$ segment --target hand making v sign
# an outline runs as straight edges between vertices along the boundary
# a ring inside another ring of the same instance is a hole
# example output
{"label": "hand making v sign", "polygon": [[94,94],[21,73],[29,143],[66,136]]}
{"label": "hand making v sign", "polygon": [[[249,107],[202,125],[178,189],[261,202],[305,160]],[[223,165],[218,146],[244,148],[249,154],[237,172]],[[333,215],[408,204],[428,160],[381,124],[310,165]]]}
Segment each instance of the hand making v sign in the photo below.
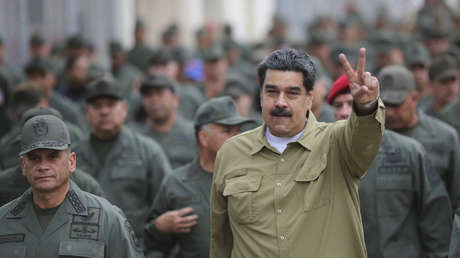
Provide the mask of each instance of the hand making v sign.
{"label": "hand making v sign", "polygon": [[361,48],[360,51],[357,69],[357,72],[352,68],[346,57],[343,53],[338,56],[340,60],[349,80],[349,84],[350,90],[354,100],[355,107],[358,114],[368,114],[373,112],[376,108],[379,95],[379,83],[376,77],[372,76],[370,73],[365,71],[365,66],[366,52],[365,48]]}

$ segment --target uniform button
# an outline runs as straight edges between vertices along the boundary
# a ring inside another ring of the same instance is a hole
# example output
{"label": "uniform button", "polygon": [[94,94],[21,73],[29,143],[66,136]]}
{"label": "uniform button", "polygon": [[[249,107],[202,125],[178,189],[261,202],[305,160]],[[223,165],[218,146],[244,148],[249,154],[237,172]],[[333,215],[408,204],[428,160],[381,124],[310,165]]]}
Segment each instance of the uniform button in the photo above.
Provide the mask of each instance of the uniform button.
{"label": "uniform button", "polygon": [[281,183],[276,183],[277,188],[278,187],[281,187]]}
{"label": "uniform button", "polygon": [[281,162],[285,162],[285,159],[283,158],[281,158]]}
{"label": "uniform button", "polygon": [[14,255],[19,255],[19,250],[17,249],[16,248],[13,252]]}
{"label": "uniform button", "polygon": [[280,238],[281,240],[285,240],[285,236],[281,235],[283,236],[280,236]]}
{"label": "uniform button", "polygon": [[71,245],[67,245],[66,249],[68,250],[66,251],[71,251],[72,250],[72,246]]}
{"label": "uniform button", "polygon": [[280,214],[282,213],[282,209],[277,209],[277,213]]}

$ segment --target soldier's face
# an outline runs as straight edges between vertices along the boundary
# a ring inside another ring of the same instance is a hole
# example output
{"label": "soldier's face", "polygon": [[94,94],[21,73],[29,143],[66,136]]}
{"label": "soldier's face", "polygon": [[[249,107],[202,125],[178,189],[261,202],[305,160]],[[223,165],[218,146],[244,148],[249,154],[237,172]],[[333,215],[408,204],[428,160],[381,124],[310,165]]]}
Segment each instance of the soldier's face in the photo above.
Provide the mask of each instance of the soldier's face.
{"label": "soldier's face", "polygon": [[211,80],[219,80],[225,78],[227,72],[228,64],[226,60],[227,59],[221,59],[216,61],[210,62],[206,62],[204,66],[204,68],[205,78]]}
{"label": "soldier's face", "polygon": [[127,113],[127,108],[126,103],[120,100],[108,97],[100,97],[88,103],[85,108],[86,116],[91,125],[93,133],[97,136],[102,139],[106,138],[110,138],[114,136],[120,132],[124,123]]}
{"label": "soldier's face", "polygon": [[42,193],[51,192],[62,190],[66,190],[69,180],[70,174],[74,172],[76,167],[76,155],[68,149],[63,151],[47,149],[36,149],[20,157],[21,166],[23,175],[25,176],[32,187],[33,191]]}
{"label": "soldier's face", "polygon": [[241,125],[231,125],[231,126],[215,124],[206,124],[202,129],[200,140],[202,146],[210,152],[217,155],[217,152],[227,139],[240,133]]}
{"label": "soldier's face", "polygon": [[333,100],[332,105],[334,109],[334,113],[336,120],[346,120],[350,115],[352,111],[353,100],[353,96],[351,94],[347,93],[348,94],[342,94],[338,96]]}
{"label": "soldier's face", "polygon": [[447,78],[440,80],[434,82],[432,87],[434,100],[436,102],[442,107],[446,105],[452,101],[458,96],[460,89],[460,80],[457,78],[453,76],[454,77]]}
{"label": "soldier's face", "polygon": [[414,77],[416,85],[416,87],[419,92],[423,92],[425,85],[427,85],[429,82],[428,69],[426,66],[422,65],[415,65],[410,68],[410,69]]}
{"label": "soldier's face", "polygon": [[265,80],[260,95],[261,99],[262,115],[264,120],[272,134],[279,137],[288,137],[296,135],[304,129],[306,120],[306,115],[312,104],[312,91],[307,92],[303,84],[303,76],[302,72],[274,70],[270,69],[266,71]]}
{"label": "soldier's face", "polygon": [[164,88],[158,89],[151,89],[147,90],[143,96],[143,100],[144,108],[148,116],[153,122],[158,123],[162,123],[167,121],[176,110],[179,103],[179,98],[170,89]]}
{"label": "soldier's face", "polygon": [[402,103],[397,105],[385,103],[386,108],[386,121],[385,125],[389,128],[396,131],[400,130],[404,130],[411,127],[416,121],[417,117],[416,112],[416,107],[418,99],[418,93],[414,92],[409,94]]}

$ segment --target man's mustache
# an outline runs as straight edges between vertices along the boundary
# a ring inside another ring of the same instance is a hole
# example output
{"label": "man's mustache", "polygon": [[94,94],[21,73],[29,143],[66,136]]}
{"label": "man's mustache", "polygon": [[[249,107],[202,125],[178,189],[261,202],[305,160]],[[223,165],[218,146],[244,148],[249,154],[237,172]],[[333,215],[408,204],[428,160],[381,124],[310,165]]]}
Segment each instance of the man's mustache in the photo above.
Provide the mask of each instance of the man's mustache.
{"label": "man's mustache", "polygon": [[271,116],[275,116],[290,117],[292,116],[292,113],[289,111],[283,108],[275,108],[271,110],[270,113]]}

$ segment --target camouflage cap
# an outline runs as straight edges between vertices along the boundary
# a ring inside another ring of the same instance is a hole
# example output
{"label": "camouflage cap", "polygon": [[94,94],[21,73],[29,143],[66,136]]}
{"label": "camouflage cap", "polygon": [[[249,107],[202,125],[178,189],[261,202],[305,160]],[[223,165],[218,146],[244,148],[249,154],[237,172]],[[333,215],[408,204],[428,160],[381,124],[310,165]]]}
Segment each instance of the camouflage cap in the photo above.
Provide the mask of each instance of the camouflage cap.
{"label": "camouflage cap", "polygon": [[458,78],[458,73],[457,66],[454,59],[448,56],[443,56],[433,61],[429,68],[428,72],[430,81],[434,82],[442,80],[448,78]]}
{"label": "camouflage cap", "polygon": [[160,74],[148,74],[144,79],[141,85],[140,90],[141,94],[143,95],[150,89],[170,89],[173,93],[177,93],[176,89],[175,88],[174,83],[165,76]]}
{"label": "camouflage cap", "polygon": [[200,105],[195,115],[194,122],[195,126],[199,126],[207,124],[212,123],[223,125],[237,125],[252,121],[251,119],[243,118],[238,111],[236,106],[234,102],[230,96],[219,97],[213,98]]}
{"label": "camouflage cap", "polygon": [[22,130],[21,149],[20,156],[36,149],[42,149],[65,150],[70,146],[71,142],[68,130],[64,122],[54,115],[39,115],[29,119],[24,125]]}
{"label": "camouflage cap", "polygon": [[100,78],[102,79],[97,79],[90,83],[88,86],[87,92],[85,98],[86,102],[90,102],[100,97],[108,97],[116,99],[123,99],[123,98],[120,87],[119,86],[114,80],[107,78]]}
{"label": "camouflage cap", "polygon": [[378,79],[380,83],[380,97],[384,103],[395,104],[397,105],[402,103],[405,99],[408,94],[415,89],[415,81],[413,76],[411,72],[406,68],[402,66],[398,65],[391,65],[383,68],[378,75]]}

